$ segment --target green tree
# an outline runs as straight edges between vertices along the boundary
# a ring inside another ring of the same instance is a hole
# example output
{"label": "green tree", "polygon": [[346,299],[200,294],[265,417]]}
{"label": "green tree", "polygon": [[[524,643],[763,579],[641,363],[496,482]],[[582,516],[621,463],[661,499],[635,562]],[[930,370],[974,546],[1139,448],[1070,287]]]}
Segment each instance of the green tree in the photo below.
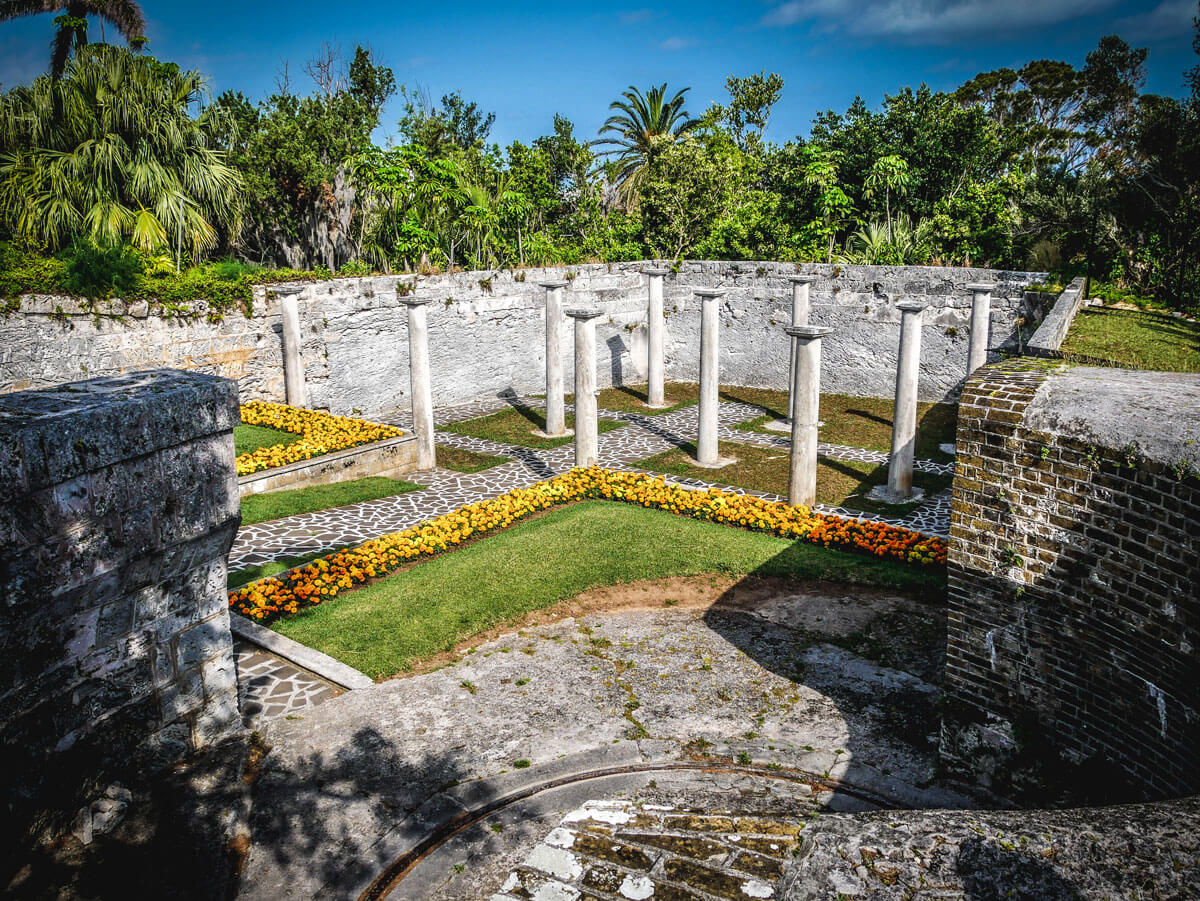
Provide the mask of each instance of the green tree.
{"label": "green tree", "polygon": [[495,121],[495,113],[484,113],[476,103],[465,101],[458,91],[441,96],[440,107],[435,107],[427,91],[401,87],[404,113],[397,126],[406,143],[422,147],[430,156],[445,156],[457,151],[479,150],[484,145]]}
{"label": "green tree", "polygon": [[139,49],[146,43],[144,15],[139,4],[133,0],[0,0],[0,23],[22,17],[50,12],[61,12],[54,20],[56,29],[51,52],[51,78],[60,78],[73,48],[77,54],[87,45],[88,16],[94,16],[112,25],[133,48]]}
{"label": "green tree", "polygon": [[69,64],[61,80],[43,76],[0,97],[0,215],[12,232],[58,248],[81,236],[107,246],[128,242],[152,252],[182,243],[196,259],[215,245],[218,227],[237,233],[244,182],[227,162],[227,153],[212,146],[219,112],[211,108],[194,117],[190,110],[205,97],[204,76],[118,47],[96,44],[85,47]]}
{"label": "green tree", "polygon": [[714,223],[729,212],[738,178],[736,163],[729,155],[710,152],[701,139],[691,135],[675,144],[668,135],[653,138],[648,148],[650,160],[642,183],[640,207],[643,221],[645,243],[655,257],[665,259],[680,259],[710,232]]}
{"label": "green tree", "polygon": [[864,198],[875,199],[882,190],[884,196],[887,233],[891,241],[893,234],[891,196],[901,198],[907,195],[913,182],[908,163],[900,156],[890,155],[876,159],[864,183]]}
{"label": "green tree", "polygon": [[764,71],[747,77],[729,76],[726,81],[726,87],[731,99],[727,106],[718,105],[714,110],[715,119],[724,123],[742,151],[749,151],[761,144],[763,134],[768,126],[772,110],[780,98],[784,85],[783,77],[775,73],[768,74]]}
{"label": "green tree", "polygon": [[629,206],[636,199],[653,151],[679,141],[696,125],[685,108],[685,95],[691,88],[683,88],[667,99],[667,87],[665,83],[644,92],[631,85],[622,95],[623,100],[614,101],[609,108],[617,112],[606,120],[594,145],[613,147],[601,155],[612,157],[609,173]]}
{"label": "green tree", "polygon": [[240,127],[225,132],[226,145],[248,186],[247,223],[238,251],[249,259],[303,269],[323,265],[333,270],[358,257],[357,235],[363,231],[354,218],[360,213],[350,169],[356,159],[371,147],[371,132],[378,124],[383,103],[396,91],[392,70],[373,61],[369,52],[359,46],[348,67],[336,52],[327,49],[306,67],[317,91],[304,97],[293,92],[286,82],[253,112],[243,97],[231,92],[222,93],[215,107]]}

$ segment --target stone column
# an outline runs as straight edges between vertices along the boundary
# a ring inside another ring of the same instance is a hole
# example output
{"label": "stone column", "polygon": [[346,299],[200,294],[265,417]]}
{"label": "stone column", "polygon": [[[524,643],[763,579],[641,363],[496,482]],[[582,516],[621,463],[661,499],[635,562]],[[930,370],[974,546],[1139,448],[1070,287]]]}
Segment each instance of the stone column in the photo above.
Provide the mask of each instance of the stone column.
{"label": "stone column", "polygon": [[[818,279],[815,275],[790,275],[786,277],[792,284],[792,294],[791,327],[808,326],[810,311],[810,285]],[[789,432],[795,415],[795,396],[791,394],[796,375],[796,344],[791,342],[788,382],[789,398],[788,417],[767,422],[764,427],[774,431]]]}
{"label": "stone column", "polygon": [[869,494],[872,498],[895,503],[907,502],[919,499],[924,493],[912,487],[915,433],[916,429],[922,319],[922,312],[928,304],[921,301],[904,301],[896,305],[902,314],[896,382],[893,433],[888,469],[888,481],[886,486],[878,486]]}
{"label": "stone column", "polygon": [[561,437],[571,434],[565,427],[565,415],[562,360],[561,351],[562,289],[568,284],[565,280],[538,283],[546,290],[546,423],[544,431],[534,433],[546,437]]}
{"label": "stone column", "polygon": [[283,343],[283,366],[284,370],[286,403],[295,407],[305,407],[307,403],[304,378],[304,371],[301,353],[301,332],[298,303],[298,295],[302,289],[298,286],[284,286],[270,290],[280,299]]}
{"label": "stone column", "polygon": [[408,310],[408,329],[413,428],[418,441],[418,465],[421,470],[432,470],[436,464],[434,427],[432,403],[430,364],[428,344],[427,307],[431,300],[407,297],[402,299]]}
{"label": "stone column", "polygon": [[665,399],[665,370],[663,296],[664,278],[669,270],[662,268],[645,268],[641,270],[648,278],[647,347],[647,364],[648,386],[647,407],[660,409],[667,406]]}
{"label": "stone column", "polygon": [[697,453],[694,461],[696,465],[708,468],[717,468],[735,461],[719,456],[718,430],[719,378],[719,332],[718,301],[726,293],[726,289],[706,288],[694,290],[695,295],[700,299],[701,311],[701,340],[699,374],[699,399]]}
{"label": "stone column", "polygon": [[595,308],[567,309],[566,314],[575,320],[574,333],[575,357],[574,362],[575,426],[574,430],[575,466],[582,467],[598,465],[598,416],[596,390],[595,318],[602,316],[602,311]]}
{"label": "stone column", "polygon": [[803,325],[784,329],[792,339],[793,379],[790,390],[792,399],[791,443],[788,504],[810,506],[815,502],[820,392],[820,369],[821,339],[833,329]]}
{"label": "stone column", "polygon": [[967,284],[966,288],[973,294],[970,323],[970,338],[967,371],[968,377],[977,369],[986,363],[989,340],[991,294],[996,285],[988,283]]}

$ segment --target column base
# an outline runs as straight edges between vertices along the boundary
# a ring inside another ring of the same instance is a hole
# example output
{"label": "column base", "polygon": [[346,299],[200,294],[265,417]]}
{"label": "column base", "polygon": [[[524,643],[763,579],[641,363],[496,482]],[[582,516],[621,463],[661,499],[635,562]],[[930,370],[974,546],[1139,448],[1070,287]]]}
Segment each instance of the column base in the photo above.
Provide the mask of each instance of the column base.
{"label": "column base", "polygon": [[909,496],[902,496],[894,493],[885,484],[873,487],[865,497],[870,500],[887,504],[909,504],[922,500],[926,494],[923,488],[913,487]]}
{"label": "column base", "polygon": [[646,402],[640,405],[648,409],[665,409],[674,405],[670,403],[665,402],[660,404],[654,404]]}
{"label": "column base", "polygon": [[575,432],[571,429],[566,429],[560,433],[552,434],[539,429],[533,429],[530,433],[536,437],[553,439],[573,436]]}
{"label": "column base", "polygon": [[713,462],[706,463],[694,458],[689,458],[691,465],[702,468],[709,469],[718,469],[738,462],[736,458],[719,457]]}

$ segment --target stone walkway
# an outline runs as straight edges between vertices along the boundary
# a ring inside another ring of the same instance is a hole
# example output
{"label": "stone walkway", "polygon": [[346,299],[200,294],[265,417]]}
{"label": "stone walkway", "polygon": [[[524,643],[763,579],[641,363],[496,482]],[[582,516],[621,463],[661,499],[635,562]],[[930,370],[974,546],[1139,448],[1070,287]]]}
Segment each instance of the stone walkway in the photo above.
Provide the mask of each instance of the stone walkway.
{"label": "stone walkway", "polygon": [[300,715],[308,709],[343,693],[343,689],[249,642],[238,639],[234,641],[234,652],[238,675],[239,705],[245,726],[252,728],[269,719]]}
{"label": "stone walkway", "polygon": [[340,897],[481,901],[497,894],[507,899],[714,899],[775,897],[799,831],[819,812],[922,806],[962,807],[973,801],[937,779],[938,652],[944,645],[944,608],[876,591],[779,588],[772,583],[727,580],[675,606],[650,593],[644,605],[603,610],[516,630],[472,649],[436,671],[345,693],[297,715],[266,720],[260,728],[271,749],[254,789],[251,842],[241,898]]}

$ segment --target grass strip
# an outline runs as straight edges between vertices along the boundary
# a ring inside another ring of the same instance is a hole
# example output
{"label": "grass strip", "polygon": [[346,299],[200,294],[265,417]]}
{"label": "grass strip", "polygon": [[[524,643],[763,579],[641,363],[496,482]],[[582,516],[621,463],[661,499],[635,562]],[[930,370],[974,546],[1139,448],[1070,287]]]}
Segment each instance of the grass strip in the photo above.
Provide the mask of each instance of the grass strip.
{"label": "grass strip", "polygon": [[261,426],[241,424],[234,427],[235,452],[236,456],[252,453],[262,448],[280,445],[289,445],[304,439],[302,435],[295,434]]}
{"label": "grass strip", "polygon": [[241,501],[242,526],[383,498],[418,490],[423,487],[406,481],[383,477],[368,477],[362,479],[252,495]]}
{"label": "grass strip", "polygon": [[1085,309],[1078,311],[1061,349],[1066,359],[1075,356],[1105,360],[1125,366],[1142,370],[1185,372],[1200,372],[1200,323],[1156,312],[1109,308]]}
{"label": "grass strip", "polygon": [[[545,411],[520,405],[510,409],[486,416],[444,425],[441,429],[458,434],[490,440],[500,443],[540,449],[548,449],[565,445],[573,441],[573,437],[545,438],[533,434],[534,429],[545,430]],[[623,427],[626,423],[614,420],[599,419],[598,430],[601,434]],[[574,416],[570,413],[566,417],[566,428],[574,428]]]}
{"label": "grass strip", "polygon": [[437,445],[436,450],[436,463],[438,467],[449,470],[468,474],[480,472],[511,461],[511,457],[485,454],[465,449],[441,445]]}

